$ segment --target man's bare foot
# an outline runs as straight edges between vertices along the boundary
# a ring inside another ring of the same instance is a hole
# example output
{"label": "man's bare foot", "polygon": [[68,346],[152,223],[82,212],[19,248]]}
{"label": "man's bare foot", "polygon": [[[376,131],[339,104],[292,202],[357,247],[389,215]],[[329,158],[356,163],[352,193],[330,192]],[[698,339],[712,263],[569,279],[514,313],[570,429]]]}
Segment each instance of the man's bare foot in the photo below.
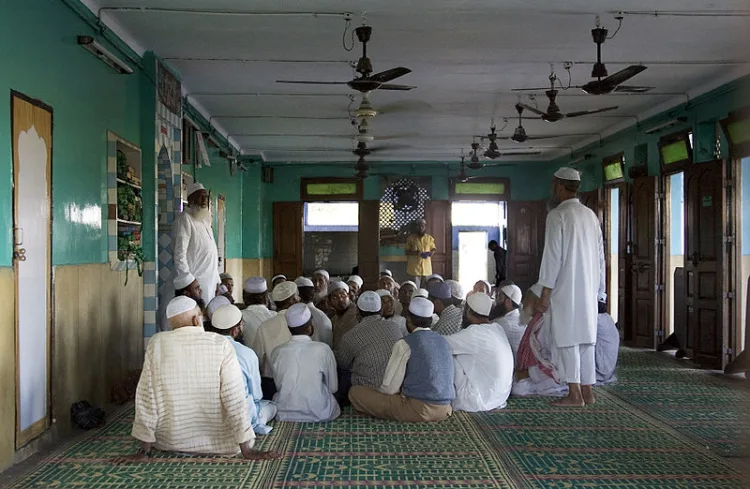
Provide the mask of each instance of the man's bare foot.
{"label": "man's bare foot", "polygon": [[278,452],[266,451],[262,451],[250,449],[251,450],[242,450],[242,457],[246,460],[260,461],[271,460],[276,460],[282,458],[282,454]]}
{"label": "man's bare foot", "polygon": [[141,453],[137,453],[132,455],[110,459],[109,463],[116,465],[122,465],[136,463],[145,463],[150,461],[150,457],[145,454]]}
{"label": "man's bare foot", "polygon": [[576,398],[568,396],[550,402],[549,405],[556,407],[584,407],[586,402],[581,398]]}
{"label": "man's bare foot", "polygon": [[596,400],[593,390],[592,386],[581,386],[581,390],[584,401],[586,405],[591,405],[595,404]]}

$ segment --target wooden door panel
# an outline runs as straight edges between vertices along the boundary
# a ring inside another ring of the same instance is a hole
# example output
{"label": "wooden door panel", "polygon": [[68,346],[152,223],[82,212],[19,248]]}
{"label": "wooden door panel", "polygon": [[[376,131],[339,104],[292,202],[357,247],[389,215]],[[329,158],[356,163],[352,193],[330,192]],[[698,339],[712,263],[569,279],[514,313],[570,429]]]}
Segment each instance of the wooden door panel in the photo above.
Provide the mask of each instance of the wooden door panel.
{"label": "wooden door panel", "polygon": [[274,202],[273,207],[274,253],[274,274],[283,274],[289,277],[296,277],[302,274],[302,251],[303,229],[303,202]]}
{"label": "wooden door panel", "polygon": [[544,230],[546,223],[546,201],[509,201],[508,206],[508,277],[524,290],[537,282],[544,245]]}
{"label": "wooden door panel", "polygon": [[631,224],[632,228],[631,239],[631,314],[630,318],[632,337],[627,339],[627,343],[640,347],[654,348],[655,342],[656,296],[655,298],[656,274],[657,198],[657,177],[642,177],[634,180],[631,190],[632,216]]}
{"label": "wooden door panel", "polygon": [[376,289],[380,271],[379,260],[379,245],[380,241],[379,234],[379,218],[380,200],[362,201],[359,205],[358,253],[358,259],[359,273],[365,283],[366,290]]}
{"label": "wooden door panel", "polygon": [[631,265],[630,258],[630,239],[631,227],[630,225],[632,210],[630,199],[630,185],[623,183],[618,186],[619,192],[619,216],[618,221],[619,225],[618,234],[618,289],[617,293],[618,307],[618,323],[620,324],[621,334],[625,341],[632,339],[633,335],[632,330],[630,304],[631,287],[630,283],[631,277],[630,269]]}
{"label": "wooden door panel", "polygon": [[451,211],[451,201],[431,201],[426,210],[427,233],[434,237],[436,245],[436,251],[431,260],[433,273],[441,275],[445,279],[452,278],[452,234]]}
{"label": "wooden door panel", "polygon": [[691,348],[688,332],[687,289],[688,275],[683,267],[679,267],[675,269],[674,276],[674,331],[679,343],[682,348]]}

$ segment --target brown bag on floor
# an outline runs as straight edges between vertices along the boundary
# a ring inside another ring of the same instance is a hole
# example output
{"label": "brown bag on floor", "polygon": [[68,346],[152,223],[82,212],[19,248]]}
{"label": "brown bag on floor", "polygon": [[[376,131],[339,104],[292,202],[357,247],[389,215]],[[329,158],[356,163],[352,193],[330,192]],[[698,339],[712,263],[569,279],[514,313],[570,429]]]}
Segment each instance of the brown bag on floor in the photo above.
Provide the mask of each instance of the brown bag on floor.
{"label": "brown bag on floor", "polygon": [[135,398],[137,387],[141,374],[141,370],[136,370],[129,373],[127,377],[122,381],[118,382],[112,387],[111,392],[112,401],[116,404],[121,405]]}

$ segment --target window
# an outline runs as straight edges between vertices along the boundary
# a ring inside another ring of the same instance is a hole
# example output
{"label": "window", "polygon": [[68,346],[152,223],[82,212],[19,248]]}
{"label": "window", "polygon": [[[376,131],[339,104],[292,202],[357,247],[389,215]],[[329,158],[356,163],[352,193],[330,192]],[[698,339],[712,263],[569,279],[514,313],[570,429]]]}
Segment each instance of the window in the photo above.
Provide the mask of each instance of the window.
{"label": "window", "polygon": [[346,232],[358,231],[359,219],[359,204],[356,202],[309,202],[304,205],[304,232],[319,231],[324,231],[333,232],[337,231]]}
{"label": "window", "polygon": [[605,185],[612,185],[624,182],[624,156],[621,152],[620,154],[604,159],[603,164],[603,176]]}
{"label": "window", "polygon": [[505,226],[504,205],[500,205],[496,202],[454,202],[451,208],[451,223],[455,226],[473,226],[490,227]]}
{"label": "window", "polygon": [[501,178],[476,178],[466,182],[455,179],[451,180],[451,198],[454,200],[494,200],[501,201],[508,200],[509,196],[510,183],[509,179]]}
{"label": "window", "polygon": [[182,164],[191,164],[196,162],[196,127],[188,118],[183,118],[182,131]]}
{"label": "window", "polygon": [[682,171],[692,163],[693,135],[692,131],[673,134],[663,137],[659,143],[659,149],[663,174],[669,174]]}
{"label": "window", "polygon": [[362,183],[360,179],[338,178],[314,179],[309,179],[303,178],[301,181],[301,200],[308,202],[353,201],[359,201],[362,197]]}
{"label": "window", "polygon": [[741,158],[750,155],[750,106],[731,113],[729,117],[721,121],[721,125],[730,144],[731,149],[731,153],[734,158]]}

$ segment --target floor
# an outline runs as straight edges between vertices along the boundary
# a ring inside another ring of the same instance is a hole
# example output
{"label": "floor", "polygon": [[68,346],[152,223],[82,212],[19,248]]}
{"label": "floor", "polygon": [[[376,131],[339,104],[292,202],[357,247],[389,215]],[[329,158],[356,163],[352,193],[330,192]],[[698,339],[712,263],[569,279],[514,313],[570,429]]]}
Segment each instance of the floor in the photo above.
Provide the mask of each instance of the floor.
{"label": "floor", "polygon": [[129,435],[133,414],[131,407],[114,416],[107,426],[56,450],[50,457],[30,463],[11,481],[0,479],[0,484],[15,488],[127,489],[134,488],[312,488],[335,487],[358,488],[565,488],[582,487],[623,488],[748,488],[749,439],[750,382],[689,368],[687,364],[656,353],[622,349],[617,384],[600,389],[597,405],[582,409],[551,408],[543,398],[511,399],[507,409],[481,414],[459,413],[439,424],[403,424],[363,418],[347,408],[339,419],[329,424],[276,423],[276,429],[259,443],[261,448],[280,450],[287,456],[279,461],[252,464],[236,459],[185,457],[161,453],[148,465],[110,466],[108,459],[133,452],[134,444]]}

